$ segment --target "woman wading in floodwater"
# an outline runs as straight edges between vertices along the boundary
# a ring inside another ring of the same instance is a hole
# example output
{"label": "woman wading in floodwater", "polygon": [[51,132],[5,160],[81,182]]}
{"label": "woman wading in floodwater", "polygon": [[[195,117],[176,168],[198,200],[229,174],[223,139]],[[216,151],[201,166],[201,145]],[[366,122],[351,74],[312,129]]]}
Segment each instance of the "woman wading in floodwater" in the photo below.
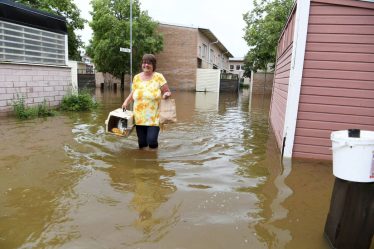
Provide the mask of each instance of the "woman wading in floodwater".
{"label": "woman wading in floodwater", "polygon": [[138,144],[140,149],[148,147],[151,148],[158,148],[158,137],[160,129],[159,124],[159,109],[161,98],[167,98],[171,96],[170,90],[164,77],[161,73],[155,72],[156,68],[156,59],[154,55],[150,54],[144,54],[142,60],[142,72],[134,76],[131,92],[124,102],[121,108],[126,108],[130,102],[134,101],[134,117],[138,139]]}

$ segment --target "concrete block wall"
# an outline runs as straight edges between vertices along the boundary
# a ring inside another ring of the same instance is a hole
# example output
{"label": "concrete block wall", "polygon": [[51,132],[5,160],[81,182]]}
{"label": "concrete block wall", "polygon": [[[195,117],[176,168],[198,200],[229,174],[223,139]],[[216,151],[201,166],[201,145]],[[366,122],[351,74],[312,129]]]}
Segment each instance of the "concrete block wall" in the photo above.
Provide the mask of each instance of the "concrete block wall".
{"label": "concrete block wall", "polygon": [[194,28],[175,26],[174,25],[160,24],[158,27],[158,32],[162,33],[164,38],[164,50],[160,53],[156,55],[157,61],[157,67],[156,71],[163,74],[168,82],[169,87],[173,90],[182,90],[195,91],[196,85],[197,54],[197,49],[198,29]]}
{"label": "concrete block wall", "polygon": [[30,106],[37,105],[44,102],[45,99],[48,105],[52,107],[58,106],[61,102],[63,96],[71,92],[72,85],[71,72],[70,67],[38,66],[40,65],[25,65],[0,63],[0,116],[4,116],[10,114],[12,111],[12,103],[22,96],[25,100],[26,105]]}
{"label": "concrete block wall", "polygon": [[[104,83],[106,87],[108,87],[114,84],[117,84],[118,89],[120,87],[121,79],[118,78],[109,73],[96,72],[95,75],[95,82],[96,88],[100,88],[101,87],[101,83]],[[125,84],[129,85],[129,76],[126,77],[126,74],[125,76]],[[126,80],[127,79],[127,82]]]}

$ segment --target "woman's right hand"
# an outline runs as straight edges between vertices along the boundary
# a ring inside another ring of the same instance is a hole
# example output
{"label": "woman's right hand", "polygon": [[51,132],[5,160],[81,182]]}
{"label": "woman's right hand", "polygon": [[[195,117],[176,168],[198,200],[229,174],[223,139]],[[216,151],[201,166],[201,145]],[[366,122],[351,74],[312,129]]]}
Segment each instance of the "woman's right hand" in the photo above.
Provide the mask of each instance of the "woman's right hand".
{"label": "woman's right hand", "polygon": [[123,102],[122,106],[123,107],[121,108],[126,110],[127,109],[127,105],[128,105],[127,99]]}
{"label": "woman's right hand", "polygon": [[125,109],[126,109],[129,103],[133,101],[132,96],[133,96],[133,92],[131,90],[131,93],[129,95],[125,100],[122,105],[122,108]]}

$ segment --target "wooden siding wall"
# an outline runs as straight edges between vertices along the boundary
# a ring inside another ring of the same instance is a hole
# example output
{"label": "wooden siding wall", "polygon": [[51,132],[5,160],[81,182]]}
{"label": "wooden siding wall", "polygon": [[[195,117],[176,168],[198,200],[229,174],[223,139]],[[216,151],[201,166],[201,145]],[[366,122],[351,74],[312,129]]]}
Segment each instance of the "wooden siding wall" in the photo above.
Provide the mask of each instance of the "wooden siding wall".
{"label": "wooden siding wall", "polygon": [[[358,1],[329,1],[330,5],[320,1],[313,1],[311,5],[303,75],[298,115],[293,152],[293,157],[299,157],[332,160],[330,133],[335,130],[345,130],[351,128],[357,128],[367,130],[374,130],[374,7],[374,3],[365,3],[370,8],[362,8],[362,2]],[[355,7],[353,2],[360,3],[360,7]],[[351,6],[343,5],[352,2]],[[335,2],[339,4],[330,4]]]}
{"label": "wooden siding wall", "polygon": [[288,91],[288,87],[292,55],[293,37],[295,22],[295,18],[296,8],[295,8],[286,25],[279,41],[277,51],[277,60],[275,68],[274,79],[273,84],[272,97],[270,109],[270,120],[276,139],[279,148],[281,148],[283,141],[283,129],[284,127],[286,107]]}

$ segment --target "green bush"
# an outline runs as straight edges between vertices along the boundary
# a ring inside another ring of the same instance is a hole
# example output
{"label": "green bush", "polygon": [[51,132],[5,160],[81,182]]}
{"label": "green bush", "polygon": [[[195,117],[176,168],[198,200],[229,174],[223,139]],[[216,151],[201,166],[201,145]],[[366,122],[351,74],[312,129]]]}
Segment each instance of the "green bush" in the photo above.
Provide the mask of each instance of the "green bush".
{"label": "green bush", "polygon": [[85,111],[95,109],[98,105],[97,103],[91,96],[88,92],[81,92],[76,95],[72,94],[67,95],[63,97],[60,108],[65,111]]}
{"label": "green bush", "polygon": [[56,116],[54,115],[56,115],[56,111],[53,110],[48,107],[47,104],[46,100],[44,100],[43,103],[38,105],[37,108],[38,117]]}
{"label": "green bush", "polygon": [[[24,119],[28,119],[38,117],[43,117],[52,116],[56,115],[56,111],[50,109],[47,104],[45,99],[43,103],[36,106],[26,106],[24,97],[17,96],[17,100],[13,101],[13,110],[17,118],[24,120]],[[84,111],[91,110],[99,106],[97,103],[86,90],[76,95],[70,94],[63,97],[61,104],[60,109],[64,111]]]}
{"label": "green bush", "polygon": [[17,118],[22,120],[27,119],[38,117],[42,117],[53,116],[57,113],[56,112],[50,109],[47,105],[46,100],[41,104],[37,106],[32,106],[30,107],[25,105],[25,101],[23,97],[21,97],[17,96],[17,100],[13,102],[13,110]]}

